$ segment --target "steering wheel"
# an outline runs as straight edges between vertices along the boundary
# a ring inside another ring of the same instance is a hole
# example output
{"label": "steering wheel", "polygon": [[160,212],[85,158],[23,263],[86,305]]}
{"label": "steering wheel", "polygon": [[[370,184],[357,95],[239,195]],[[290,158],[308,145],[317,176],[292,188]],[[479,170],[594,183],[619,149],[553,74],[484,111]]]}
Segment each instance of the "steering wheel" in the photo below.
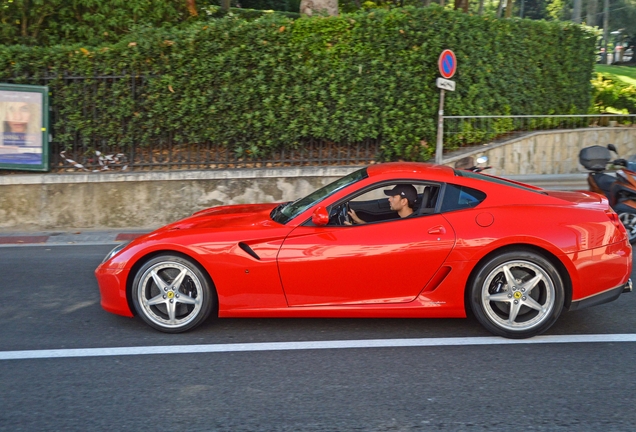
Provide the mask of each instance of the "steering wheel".
{"label": "steering wheel", "polygon": [[336,220],[332,221],[337,225],[345,225],[345,222],[352,223],[351,218],[348,213],[349,209],[349,203],[343,203],[336,208],[335,213],[333,217]]}
{"label": "steering wheel", "polygon": [[342,204],[341,215],[342,221],[341,225],[345,225],[345,221],[349,224],[353,224],[351,217],[348,213],[350,209],[348,201],[347,203]]}

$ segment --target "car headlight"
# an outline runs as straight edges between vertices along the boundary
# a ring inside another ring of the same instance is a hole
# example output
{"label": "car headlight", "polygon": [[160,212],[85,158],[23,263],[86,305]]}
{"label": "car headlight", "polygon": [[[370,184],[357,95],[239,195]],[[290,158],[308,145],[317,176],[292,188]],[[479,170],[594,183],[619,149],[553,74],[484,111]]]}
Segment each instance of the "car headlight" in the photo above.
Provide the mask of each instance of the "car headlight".
{"label": "car headlight", "polygon": [[102,263],[106,262],[112,258],[128,245],[128,243],[123,243],[118,245],[109,252],[103,260]]}

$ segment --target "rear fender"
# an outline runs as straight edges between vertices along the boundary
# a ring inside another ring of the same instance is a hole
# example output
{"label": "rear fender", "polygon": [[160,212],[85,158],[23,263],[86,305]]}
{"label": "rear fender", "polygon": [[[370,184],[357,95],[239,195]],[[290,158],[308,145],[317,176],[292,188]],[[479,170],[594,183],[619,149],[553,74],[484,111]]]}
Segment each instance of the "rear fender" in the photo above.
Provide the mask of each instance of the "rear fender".
{"label": "rear fender", "polygon": [[470,294],[470,289],[475,279],[478,270],[484,262],[486,262],[494,256],[504,252],[523,250],[530,251],[541,255],[551,263],[557,270],[563,282],[565,291],[564,308],[569,308],[572,300],[573,281],[570,276],[571,272],[576,270],[572,262],[564,255],[565,261],[547,249],[542,248],[532,244],[522,243],[516,243],[498,247],[489,251],[480,258],[473,267],[467,281],[464,291],[464,297],[467,310],[470,303],[468,297]]}

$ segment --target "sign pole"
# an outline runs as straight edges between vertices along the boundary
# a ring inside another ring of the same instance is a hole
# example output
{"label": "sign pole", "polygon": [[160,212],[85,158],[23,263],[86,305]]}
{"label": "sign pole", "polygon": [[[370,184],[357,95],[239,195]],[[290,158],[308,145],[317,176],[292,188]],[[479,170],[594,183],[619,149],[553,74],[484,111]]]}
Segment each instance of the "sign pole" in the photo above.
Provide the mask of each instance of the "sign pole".
{"label": "sign pole", "polygon": [[444,112],[444,102],[445,90],[454,91],[455,89],[455,82],[450,80],[456,72],[457,64],[456,56],[452,50],[446,49],[439,55],[438,64],[439,71],[443,78],[437,78],[436,85],[440,90],[440,102],[438,114],[438,124],[435,160],[435,163],[439,165],[442,163],[443,149],[443,134]]}
{"label": "sign pole", "polygon": [[444,107],[444,97],[445,93],[444,89],[440,89],[440,101],[438,115],[438,124],[437,137],[436,148],[435,163],[439,165],[442,163],[443,139],[443,129]]}

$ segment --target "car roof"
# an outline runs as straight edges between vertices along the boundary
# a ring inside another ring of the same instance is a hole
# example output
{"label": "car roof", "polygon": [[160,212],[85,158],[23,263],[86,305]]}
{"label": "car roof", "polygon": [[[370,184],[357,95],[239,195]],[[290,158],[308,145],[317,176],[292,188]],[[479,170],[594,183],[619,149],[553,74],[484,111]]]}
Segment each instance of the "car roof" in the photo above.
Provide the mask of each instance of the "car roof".
{"label": "car roof", "polygon": [[367,168],[367,173],[369,177],[394,174],[402,176],[406,174],[424,174],[432,179],[441,180],[449,179],[455,177],[455,170],[449,166],[435,165],[430,163],[412,162],[391,162],[371,165]]}

